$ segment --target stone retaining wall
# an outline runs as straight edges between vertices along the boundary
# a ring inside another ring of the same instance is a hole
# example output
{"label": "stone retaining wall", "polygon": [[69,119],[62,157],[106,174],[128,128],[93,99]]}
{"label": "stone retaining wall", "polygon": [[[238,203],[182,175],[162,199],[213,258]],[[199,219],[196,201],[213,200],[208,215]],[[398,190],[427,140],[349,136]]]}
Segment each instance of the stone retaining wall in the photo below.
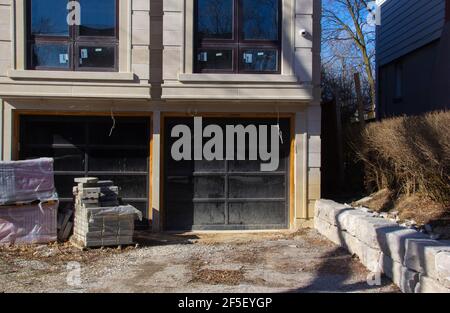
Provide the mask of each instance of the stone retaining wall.
{"label": "stone retaining wall", "polygon": [[403,292],[412,293],[437,292],[450,293],[450,242],[433,240],[426,235],[415,230],[402,227],[394,222],[357,209],[328,200],[317,200],[315,207],[315,227],[320,233],[359,257],[362,263],[371,271],[375,273],[383,273],[393,281]]}

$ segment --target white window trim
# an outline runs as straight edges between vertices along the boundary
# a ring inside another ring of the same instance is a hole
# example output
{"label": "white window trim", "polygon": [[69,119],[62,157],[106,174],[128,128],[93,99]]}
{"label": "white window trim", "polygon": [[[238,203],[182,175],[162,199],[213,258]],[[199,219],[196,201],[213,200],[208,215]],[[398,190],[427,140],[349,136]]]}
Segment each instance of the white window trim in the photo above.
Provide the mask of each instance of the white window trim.
{"label": "white window trim", "polygon": [[[13,69],[9,72],[11,77],[35,79],[33,78],[49,79],[49,72],[53,73],[57,71],[26,70],[26,59],[27,53],[26,46],[27,35],[26,22],[26,0],[17,0],[13,2],[12,15],[15,17],[12,19],[13,27],[12,45],[14,53],[13,64]],[[124,73],[131,74],[131,4],[132,0],[119,0],[119,72],[109,73],[111,72],[96,72],[98,77],[93,80],[99,80],[98,76],[104,75],[106,79],[114,79],[123,80],[124,77],[129,77],[129,75],[119,75]],[[63,72],[53,76],[56,79],[64,79],[64,77],[69,76],[73,79],[89,79],[89,73],[75,72],[71,72],[67,76],[68,71]]]}
{"label": "white window trim", "polygon": [[218,74],[210,73],[198,73],[190,74],[184,73],[186,74],[179,74],[179,81],[184,82],[208,82],[212,81],[216,82],[233,83],[294,83],[298,83],[298,80],[296,76],[292,75],[266,74],[230,74],[216,73]]}
{"label": "white window trim", "polygon": [[[270,75],[276,77],[285,77],[280,80],[289,80],[294,73],[293,69],[294,55],[295,27],[295,0],[282,0],[282,15],[283,17],[281,25],[282,29],[290,31],[283,31],[282,34],[288,34],[288,36],[283,36],[281,39],[281,74],[259,74],[260,75]],[[183,28],[184,36],[183,48],[185,53],[181,55],[182,59],[182,73],[180,73],[180,78],[187,80],[192,77],[194,81],[198,79],[196,75],[206,75],[194,73],[194,21],[194,0],[184,0],[184,10],[183,14],[184,18]],[[245,74],[215,74],[215,77],[220,80],[242,80],[240,79],[232,79],[238,75],[247,75]],[[248,74],[255,78],[258,74]]]}
{"label": "white window trim", "polygon": [[94,72],[84,71],[54,71],[22,70],[8,70],[8,76],[12,79],[16,80],[23,79],[59,80],[63,81],[68,80],[95,81],[133,81],[134,77],[133,73],[125,72],[102,72],[98,71]]}

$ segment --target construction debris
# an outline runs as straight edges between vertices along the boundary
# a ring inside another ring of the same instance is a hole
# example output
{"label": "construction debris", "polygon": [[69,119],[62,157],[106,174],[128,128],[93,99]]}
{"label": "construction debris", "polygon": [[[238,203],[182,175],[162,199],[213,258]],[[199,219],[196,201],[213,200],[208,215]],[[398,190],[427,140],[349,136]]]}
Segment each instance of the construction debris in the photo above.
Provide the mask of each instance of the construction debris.
{"label": "construction debris", "polygon": [[133,243],[134,221],[137,218],[142,221],[142,213],[131,205],[120,205],[118,200],[119,192],[119,188],[113,185],[113,181],[99,181],[95,178],[78,178],[74,181],[79,184],[72,189],[75,197],[75,207],[74,234],[71,240],[74,244],[83,248],[93,247],[114,246],[128,245]]}
{"label": "construction debris", "polygon": [[54,184],[53,163],[53,159],[47,158],[33,160],[0,162],[0,244],[28,244],[45,243],[56,241],[57,237],[57,224],[58,198]]}
{"label": "construction debris", "polygon": [[58,214],[57,223],[58,235],[58,239],[60,242],[64,242],[68,240],[73,228],[73,219],[72,219],[74,211],[70,209],[65,209],[67,210],[61,210]]}

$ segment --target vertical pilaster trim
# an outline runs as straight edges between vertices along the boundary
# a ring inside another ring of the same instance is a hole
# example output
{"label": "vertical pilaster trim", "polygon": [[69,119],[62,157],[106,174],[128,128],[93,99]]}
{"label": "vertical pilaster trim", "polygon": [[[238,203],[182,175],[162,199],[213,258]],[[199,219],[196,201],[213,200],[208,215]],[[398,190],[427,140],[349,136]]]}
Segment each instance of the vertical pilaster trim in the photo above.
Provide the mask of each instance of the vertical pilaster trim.
{"label": "vertical pilaster trim", "polygon": [[16,1],[11,1],[10,10],[11,29],[10,30],[11,50],[11,67],[12,69],[16,69],[16,19],[15,21],[16,17],[15,18],[16,12]]}
{"label": "vertical pilaster trim", "polygon": [[[320,87],[321,83],[321,41],[322,27],[321,23],[322,9],[322,0],[313,0],[313,32],[314,30],[313,39],[313,85],[316,87]],[[315,99],[316,101],[319,99]]]}
{"label": "vertical pilaster trim", "polygon": [[302,218],[308,219],[308,211],[309,195],[309,191],[308,186],[309,188],[308,173],[309,154],[308,141],[308,126],[309,120],[306,112],[304,123],[305,127],[305,131],[302,135],[302,162],[303,160],[302,166],[303,172],[302,179],[303,183],[302,194],[304,195],[302,201]]}
{"label": "vertical pilaster trim", "polygon": [[281,70],[283,75],[291,75],[293,72],[293,67],[295,48],[294,50],[295,40],[295,5],[294,0],[282,0],[282,20],[281,25],[282,29],[281,48]]}
{"label": "vertical pilaster trim", "polygon": [[303,219],[307,219],[308,200],[307,185],[308,168],[307,165],[308,152],[307,137],[307,118],[305,110],[296,113],[295,120],[295,195],[295,220]]}
{"label": "vertical pilaster trim", "polygon": [[186,71],[186,59],[185,61],[186,55],[186,43],[187,39],[186,28],[186,1],[183,1],[182,10],[182,19],[181,30],[183,35],[182,38],[182,50],[180,54],[181,62],[181,73],[185,73]]}
{"label": "vertical pilaster trim", "polygon": [[132,38],[131,34],[132,30],[132,0],[121,0],[119,6],[120,4],[119,17],[119,72],[130,72],[132,64]]}
{"label": "vertical pilaster trim", "polygon": [[185,0],[184,2],[183,13],[182,11],[184,21],[183,25],[184,37],[184,43],[183,47],[184,51],[182,52],[183,56],[183,68],[184,73],[189,73],[187,74],[193,73],[193,69],[194,49],[193,45],[194,43],[194,4],[193,0]]}
{"label": "vertical pilaster trim", "polygon": [[25,0],[18,0],[14,2],[14,25],[12,26],[14,33],[14,37],[10,39],[15,42],[14,43],[15,50],[13,55],[15,56],[15,69],[20,70],[24,70],[26,67],[26,57],[27,53],[26,48],[26,11]]}
{"label": "vertical pilaster trim", "polygon": [[13,110],[11,106],[3,101],[2,105],[3,107],[2,113],[3,117],[3,126],[2,130],[3,134],[3,153],[2,157],[4,161],[11,161],[13,156],[13,150],[12,152],[13,145],[14,127],[14,123]]}
{"label": "vertical pilaster trim", "polygon": [[4,100],[0,99],[0,160],[3,160],[3,151],[4,147],[3,144],[3,126],[4,128],[3,118],[4,106],[3,101]]}
{"label": "vertical pilaster trim", "polygon": [[161,179],[160,181],[161,166],[161,115],[160,111],[154,111],[152,125],[153,125],[152,140],[152,193],[151,204],[152,226],[152,232],[159,232],[161,229],[161,218],[160,203],[161,197],[160,193],[161,189]]}

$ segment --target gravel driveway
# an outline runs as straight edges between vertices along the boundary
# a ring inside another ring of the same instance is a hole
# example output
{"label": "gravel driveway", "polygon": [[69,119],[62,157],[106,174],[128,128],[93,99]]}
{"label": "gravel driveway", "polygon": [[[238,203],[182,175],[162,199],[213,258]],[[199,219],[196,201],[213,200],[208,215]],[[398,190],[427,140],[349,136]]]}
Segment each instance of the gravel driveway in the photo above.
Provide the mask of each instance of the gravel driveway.
{"label": "gravel driveway", "polygon": [[296,232],[213,234],[190,234],[180,235],[139,233],[137,237],[138,247],[130,247],[123,249],[97,249],[81,251],[67,244],[54,244],[46,246],[18,247],[0,247],[0,292],[398,292],[397,288],[387,280],[382,279],[380,286],[370,286],[367,282],[368,272],[357,260],[324,238],[314,230],[306,229]]}

